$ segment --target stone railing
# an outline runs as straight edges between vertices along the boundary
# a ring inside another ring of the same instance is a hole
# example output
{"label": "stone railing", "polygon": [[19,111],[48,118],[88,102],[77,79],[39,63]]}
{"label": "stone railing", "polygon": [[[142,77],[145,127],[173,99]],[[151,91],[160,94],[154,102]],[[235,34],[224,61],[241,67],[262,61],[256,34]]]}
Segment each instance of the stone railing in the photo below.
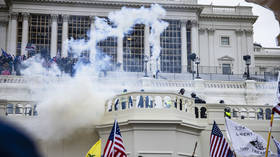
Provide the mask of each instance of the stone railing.
{"label": "stone railing", "polygon": [[218,104],[195,104],[195,114],[196,118],[207,118],[208,113],[209,114],[213,114],[216,118],[218,118],[217,114],[214,115],[214,112],[210,111],[214,109],[215,109],[215,113],[220,113],[219,119],[224,117],[224,114],[225,110],[229,111],[232,119],[236,119],[255,120],[270,120],[273,106],[267,105],[236,105]]}
{"label": "stone railing", "polygon": [[266,105],[268,106],[260,105],[245,105],[247,106],[241,105],[226,105],[226,108],[229,109],[230,113],[231,113],[231,117],[234,119],[247,119],[264,120],[270,120],[272,111],[272,106]]}
{"label": "stone railing", "polygon": [[205,81],[204,86],[207,88],[245,88],[245,82],[241,81],[243,82],[239,81],[241,82],[237,81]]}
{"label": "stone railing", "polygon": [[31,101],[14,101],[0,100],[1,109],[2,117],[3,115],[10,116],[14,115],[29,116],[36,116],[38,114],[36,108],[36,103]]}
{"label": "stone railing", "polygon": [[193,118],[202,119],[208,119],[210,114],[210,119],[223,119],[225,110],[226,109],[230,111],[232,120],[233,119],[260,120],[270,120],[272,110],[272,106],[266,105],[268,106],[260,105],[237,105],[215,104],[195,104],[193,99],[180,95],[173,93],[163,93],[141,92],[133,92],[129,93],[118,95],[114,97],[106,102],[105,112],[117,112],[127,110],[134,108],[147,108],[151,109],[156,108],[160,108],[170,110],[176,110],[182,112],[187,112],[192,114]]}
{"label": "stone railing", "polygon": [[195,101],[191,98],[186,97],[178,94],[172,93],[147,92],[129,92],[131,93],[127,93],[119,95],[118,95],[107,101],[105,107],[106,112],[113,112],[121,110],[128,110],[132,108],[156,108],[173,109],[184,112],[189,112]]}
{"label": "stone railing", "polygon": [[183,88],[181,87],[186,88],[193,87],[193,85],[192,81],[177,81],[171,80],[173,81],[161,80],[151,80],[151,82],[152,86],[159,87],[179,87]]}
{"label": "stone railing", "polygon": [[21,76],[7,75],[1,75],[0,78],[0,84],[7,83],[13,83],[22,84],[27,82],[26,79]]}

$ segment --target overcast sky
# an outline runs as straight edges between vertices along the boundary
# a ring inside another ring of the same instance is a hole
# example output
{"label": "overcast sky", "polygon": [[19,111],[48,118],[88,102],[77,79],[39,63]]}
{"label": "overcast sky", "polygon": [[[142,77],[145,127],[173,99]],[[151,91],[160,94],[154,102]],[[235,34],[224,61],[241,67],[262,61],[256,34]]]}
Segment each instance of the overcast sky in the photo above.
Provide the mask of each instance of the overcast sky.
{"label": "overcast sky", "polygon": [[259,43],[264,47],[276,47],[276,37],[279,33],[279,25],[274,16],[273,12],[258,5],[257,5],[250,3],[245,2],[245,0],[198,0],[199,5],[200,4],[211,4],[211,1],[213,5],[226,5],[235,6],[239,4],[243,6],[253,6],[253,14],[259,16],[255,24],[254,25],[254,42]]}

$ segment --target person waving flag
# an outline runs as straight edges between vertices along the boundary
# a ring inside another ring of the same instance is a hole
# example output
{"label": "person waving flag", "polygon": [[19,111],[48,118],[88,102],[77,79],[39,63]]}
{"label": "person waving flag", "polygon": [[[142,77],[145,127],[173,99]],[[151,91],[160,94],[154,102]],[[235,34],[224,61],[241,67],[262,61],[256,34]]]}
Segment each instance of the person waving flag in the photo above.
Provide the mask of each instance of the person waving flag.
{"label": "person waving flag", "polygon": [[114,124],[108,139],[106,145],[104,149],[103,157],[127,157],[123,143],[122,138],[120,131],[120,129],[116,120],[115,120]]}

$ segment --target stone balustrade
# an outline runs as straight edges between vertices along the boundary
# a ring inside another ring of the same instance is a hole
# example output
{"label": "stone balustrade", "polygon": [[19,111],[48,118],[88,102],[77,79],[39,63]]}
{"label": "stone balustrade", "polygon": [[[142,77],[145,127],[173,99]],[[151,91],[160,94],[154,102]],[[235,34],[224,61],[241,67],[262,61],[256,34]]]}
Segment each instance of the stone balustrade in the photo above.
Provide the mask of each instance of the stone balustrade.
{"label": "stone balustrade", "polygon": [[117,95],[111,99],[106,102],[105,108],[106,112],[115,112],[121,110],[128,110],[132,108],[160,108],[173,109],[184,112],[188,112],[193,105],[195,101],[191,98],[186,97],[178,94],[172,93],[150,92],[129,92],[131,93],[120,94],[122,95]]}
{"label": "stone balustrade", "polygon": [[239,88],[245,88],[246,86],[245,87],[245,82],[233,81],[205,81],[204,87],[205,86],[207,88],[234,88],[232,89]]}
{"label": "stone balustrade", "polygon": [[[202,119],[208,119],[208,115],[211,114],[216,118],[223,119],[225,109],[229,110],[231,114],[231,118],[235,119],[258,120],[270,120],[271,115],[273,106],[267,105],[237,105],[215,104],[195,104],[193,99],[180,95],[173,93],[169,93],[139,92],[133,92],[117,95],[111,99],[106,102],[105,108],[107,113],[114,112],[120,112],[125,110],[129,110],[133,108],[144,109],[148,108],[152,110],[153,109],[160,108],[168,110],[176,110],[182,112],[187,112],[193,115],[193,118]],[[216,112],[221,114],[218,115],[217,116]]]}
{"label": "stone balustrade", "polygon": [[[142,86],[148,85],[154,87],[171,87],[192,88],[196,86],[197,84],[196,85],[197,80],[172,80],[152,79],[146,79],[148,80],[143,80],[133,85],[136,86]],[[200,80],[200,85],[198,86],[202,86],[205,88],[222,88],[237,89],[241,89],[246,88],[246,81],[220,81],[204,80]],[[0,75],[0,84],[12,83],[13,84],[22,84],[27,83],[29,79],[33,82],[38,83],[42,82],[45,79],[38,77],[30,78],[26,78],[22,76],[18,76],[10,75],[11,76]],[[276,89],[276,83],[274,82],[259,82],[253,81],[254,85],[256,89]],[[66,79],[59,77],[55,77],[47,80],[56,81],[62,81]]]}
{"label": "stone balustrade", "polygon": [[23,76],[6,75],[1,75],[0,78],[0,84],[10,83],[21,84],[28,82],[26,80]]}
{"label": "stone balustrade", "polygon": [[36,108],[37,106],[35,102],[27,101],[14,101],[0,100],[0,102],[1,106],[5,106],[1,108],[3,111],[1,113],[7,116],[19,115],[24,116],[36,116],[38,114]]}

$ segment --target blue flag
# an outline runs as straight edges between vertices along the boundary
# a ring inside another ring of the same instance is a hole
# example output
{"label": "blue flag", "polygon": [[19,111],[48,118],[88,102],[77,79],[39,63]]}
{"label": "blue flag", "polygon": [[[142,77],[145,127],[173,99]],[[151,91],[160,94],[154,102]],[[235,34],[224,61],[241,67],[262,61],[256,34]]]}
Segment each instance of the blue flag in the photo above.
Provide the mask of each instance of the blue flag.
{"label": "blue flag", "polygon": [[1,47],[2,53],[2,55],[6,57],[8,57],[8,55]]}

